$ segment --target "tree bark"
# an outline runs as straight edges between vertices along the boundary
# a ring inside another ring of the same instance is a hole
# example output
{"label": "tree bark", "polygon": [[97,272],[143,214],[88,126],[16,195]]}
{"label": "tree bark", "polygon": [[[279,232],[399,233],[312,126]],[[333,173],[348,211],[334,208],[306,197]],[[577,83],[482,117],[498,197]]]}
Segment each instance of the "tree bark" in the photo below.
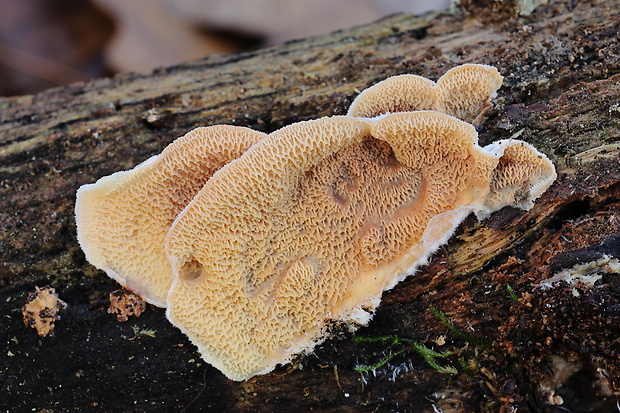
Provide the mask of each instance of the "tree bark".
{"label": "tree bark", "polygon": [[[5,346],[0,365],[0,407],[2,411],[176,411],[340,411],[459,412],[614,411],[620,390],[620,283],[617,259],[620,255],[620,0],[552,0],[527,16],[519,15],[518,3],[478,0],[463,2],[460,10],[418,17],[397,14],[370,25],[246,53],[221,55],[158,70],[148,75],[127,74],[51,90],[37,95],[0,99],[0,335]],[[144,314],[123,324],[107,312],[108,294],[119,286],[87,263],[76,241],[73,213],[76,188],[116,171],[128,169],[162,150],[170,141],[196,127],[223,123],[247,126],[267,133],[293,122],[344,113],[359,91],[393,74],[415,73],[435,80],[448,69],[467,62],[495,65],[506,79],[489,117],[480,130],[480,144],[517,135],[549,156],[558,169],[558,180],[529,213],[505,208],[481,223],[469,217],[452,240],[435,255],[431,263],[386,294],[370,325],[352,334],[335,325],[333,336],[312,353],[270,373],[238,384],[204,363],[185,337],[165,320],[165,311],[149,306]],[[40,338],[22,322],[21,308],[36,286],[52,285],[66,304],[53,336]],[[579,275],[594,276],[595,282],[560,283],[546,289],[538,284],[554,275],[567,281]],[[420,346],[453,353],[431,364],[419,353]],[[391,357],[384,365],[363,373],[354,367],[377,364]],[[145,329],[155,330],[154,337],[138,333]],[[441,367],[454,367],[456,374],[441,371]]]}

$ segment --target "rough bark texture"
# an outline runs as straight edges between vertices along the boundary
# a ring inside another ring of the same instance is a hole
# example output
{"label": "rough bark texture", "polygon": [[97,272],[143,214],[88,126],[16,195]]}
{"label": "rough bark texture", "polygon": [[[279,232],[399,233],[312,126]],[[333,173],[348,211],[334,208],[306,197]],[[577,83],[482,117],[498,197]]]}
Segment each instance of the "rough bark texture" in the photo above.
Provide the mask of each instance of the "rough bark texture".
{"label": "rough bark texture", "polygon": [[[458,412],[615,411],[620,385],[620,277],[613,259],[620,258],[620,0],[552,0],[529,16],[519,16],[513,3],[478,0],[463,2],[463,10],[422,17],[397,15],[367,26],[248,53],[218,56],[163,69],[149,75],[124,75],[52,90],[37,95],[0,99],[0,337],[4,346],[0,358],[0,407],[2,411],[155,411],[339,411]],[[119,287],[87,263],[76,241],[73,210],[76,188],[113,172],[135,166],[193,127],[223,123],[243,125],[269,132],[296,121],[344,113],[357,92],[390,75],[411,72],[436,79],[449,68],[467,62],[493,64],[506,79],[480,135],[481,144],[516,134],[547,154],[558,167],[558,180],[529,213],[504,208],[480,224],[470,217],[427,267],[386,294],[371,324],[353,334],[335,326],[333,337],[317,348],[316,352],[270,374],[241,383],[232,382],[204,362],[181,333],[165,321],[164,310],[153,308],[123,324],[106,312],[109,293]],[[40,338],[22,323],[21,309],[30,291],[50,284],[68,305],[56,325],[55,336]],[[545,290],[538,283],[566,269],[565,278],[587,270],[602,275],[593,285],[562,283]],[[440,367],[454,366],[458,374],[440,372],[415,351],[412,342],[454,354],[437,360]],[[376,364],[390,355],[395,356],[372,372],[356,372],[354,366]],[[360,341],[356,337],[376,338],[395,336],[402,340]],[[454,328],[448,328],[431,308],[443,314]],[[156,330],[154,338],[131,328]]]}

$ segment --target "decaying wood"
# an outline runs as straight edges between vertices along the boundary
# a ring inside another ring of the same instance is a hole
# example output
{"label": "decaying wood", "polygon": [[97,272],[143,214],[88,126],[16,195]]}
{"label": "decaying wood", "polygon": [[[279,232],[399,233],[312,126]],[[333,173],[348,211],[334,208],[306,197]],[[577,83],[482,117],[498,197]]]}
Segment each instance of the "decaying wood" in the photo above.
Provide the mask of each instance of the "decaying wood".
{"label": "decaying wood", "polygon": [[[444,411],[614,411],[620,390],[620,277],[615,259],[620,257],[620,0],[551,0],[529,16],[520,16],[508,2],[483,0],[462,2],[464,10],[417,18],[400,14],[370,25],[248,53],[217,56],[160,70],[150,75],[123,75],[28,96],[0,99],[0,336],[5,347],[0,362],[0,405],[3,411],[114,411],[208,411]],[[317,348],[316,352],[270,374],[234,384],[202,361],[191,344],[164,320],[164,311],[151,307],[125,324],[106,312],[109,293],[118,287],[101,272],[88,265],[76,242],[73,209],[76,188],[115,171],[127,169],[162,150],[170,141],[197,126],[225,123],[243,125],[267,132],[296,121],[343,113],[358,91],[392,74],[413,73],[436,79],[450,67],[467,62],[493,64],[505,77],[504,85],[480,134],[481,143],[517,135],[548,155],[558,167],[559,179],[530,212],[504,209],[481,223],[469,218],[446,247],[442,248],[427,267],[387,293],[370,326],[351,333],[336,326],[333,337]],[[48,284],[70,305],[62,311],[53,336],[41,339],[21,321],[21,309],[30,291]],[[601,275],[594,285],[562,283],[545,290],[537,284],[563,271],[570,275],[582,270]],[[452,355],[437,360],[440,366],[454,366],[458,374],[441,373],[412,349],[411,341]],[[370,372],[355,372],[357,364],[372,365],[402,350],[387,363]],[[412,340],[357,341],[355,337],[390,337]],[[430,308],[440,311],[456,328],[449,329]]]}

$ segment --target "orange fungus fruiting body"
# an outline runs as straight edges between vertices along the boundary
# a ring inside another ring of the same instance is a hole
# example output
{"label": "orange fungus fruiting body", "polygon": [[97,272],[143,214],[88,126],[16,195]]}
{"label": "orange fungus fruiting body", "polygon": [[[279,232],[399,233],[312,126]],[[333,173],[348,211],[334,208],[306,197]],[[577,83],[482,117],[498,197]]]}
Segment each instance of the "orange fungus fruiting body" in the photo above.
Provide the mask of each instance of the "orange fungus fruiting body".
{"label": "orange fungus fruiting body", "polygon": [[[168,299],[168,317],[187,334],[199,348],[204,358],[232,379],[239,380],[269,371],[298,353],[310,349],[325,336],[325,326],[330,319],[366,323],[384,291],[414,271],[442,243],[446,241],[456,227],[471,211],[484,215],[511,202],[496,201],[490,209],[486,204],[501,155],[479,148],[474,127],[451,116],[431,111],[394,114],[371,120],[335,117],[294,124],[271,134],[238,159],[216,173],[178,217],[168,234],[166,247],[175,276]],[[521,188],[527,194],[528,186],[520,176]],[[547,160],[547,174],[555,173]]]}
{"label": "orange fungus fruiting body", "polygon": [[114,174],[79,189],[76,210],[79,241],[89,261],[153,304],[166,306],[169,320],[187,334],[206,360],[235,381],[268,372],[302,352],[307,352],[327,336],[327,327],[332,320],[363,324],[369,321],[384,292],[412,273],[442,244],[446,242],[460,222],[473,211],[480,219],[507,205],[527,209],[555,181],[555,170],[550,160],[527,143],[509,139],[480,148],[474,125],[481,124],[503,79],[491,66],[468,64],[451,69],[436,82],[414,75],[400,75],[382,81],[358,95],[346,115],[292,124],[268,135],[242,127],[220,126],[198,129],[171,144],[164,152],[130,171]]}

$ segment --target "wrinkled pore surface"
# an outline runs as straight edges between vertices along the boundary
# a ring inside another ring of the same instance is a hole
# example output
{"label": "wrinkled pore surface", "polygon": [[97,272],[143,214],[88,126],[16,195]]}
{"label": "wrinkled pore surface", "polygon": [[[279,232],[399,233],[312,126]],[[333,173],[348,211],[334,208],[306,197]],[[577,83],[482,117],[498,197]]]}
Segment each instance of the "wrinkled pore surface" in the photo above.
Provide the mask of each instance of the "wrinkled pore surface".
{"label": "wrinkled pore surface", "polygon": [[374,117],[387,113],[408,112],[424,110],[435,110],[454,116],[469,123],[476,124],[480,123],[491,106],[491,100],[495,95],[502,83],[503,78],[495,68],[486,65],[467,64],[453,68],[445,73],[436,83],[423,77],[409,74],[394,76],[384,80],[365,90],[354,100],[347,115],[358,117]]}
{"label": "wrinkled pore surface", "polygon": [[509,139],[490,144],[487,148],[498,148],[501,155],[498,165],[493,171],[490,186],[490,192],[485,203],[490,210],[496,210],[506,205],[510,205],[524,209],[530,209],[533,205],[533,201],[541,195],[555,180],[557,175],[554,167],[547,157],[542,154],[530,145],[521,141]]}
{"label": "wrinkled pore surface", "polygon": [[176,217],[198,192],[213,173],[232,160],[238,158],[246,149],[267,135],[245,128],[224,125],[195,129],[172,143],[159,155],[148,160],[130,171],[119,172],[100,179],[97,183],[82,186],[77,193],[76,214],[79,242],[91,264],[106,271],[108,275],[155,305],[165,306],[167,293],[172,279],[172,273],[164,250],[165,236]]}
{"label": "wrinkled pore surface", "polygon": [[[411,269],[435,244],[412,255],[409,248],[419,241],[432,217],[463,205],[482,202],[488,191],[491,172],[498,160],[484,153],[477,145],[477,136],[473,126],[435,111],[390,115],[374,123],[343,117],[326,118],[292,125],[274,133],[214,175],[173,225],[167,240],[167,250],[177,277],[173,283],[168,300],[168,317],[185,332],[199,348],[204,358],[231,378],[238,380],[269,371],[298,352],[312,347],[329,319],[358,319],[357,311],[364,307],[373,308],[384,289],[392,284],[392,279]],[[448,230],[459,224],[451,222]]]}

